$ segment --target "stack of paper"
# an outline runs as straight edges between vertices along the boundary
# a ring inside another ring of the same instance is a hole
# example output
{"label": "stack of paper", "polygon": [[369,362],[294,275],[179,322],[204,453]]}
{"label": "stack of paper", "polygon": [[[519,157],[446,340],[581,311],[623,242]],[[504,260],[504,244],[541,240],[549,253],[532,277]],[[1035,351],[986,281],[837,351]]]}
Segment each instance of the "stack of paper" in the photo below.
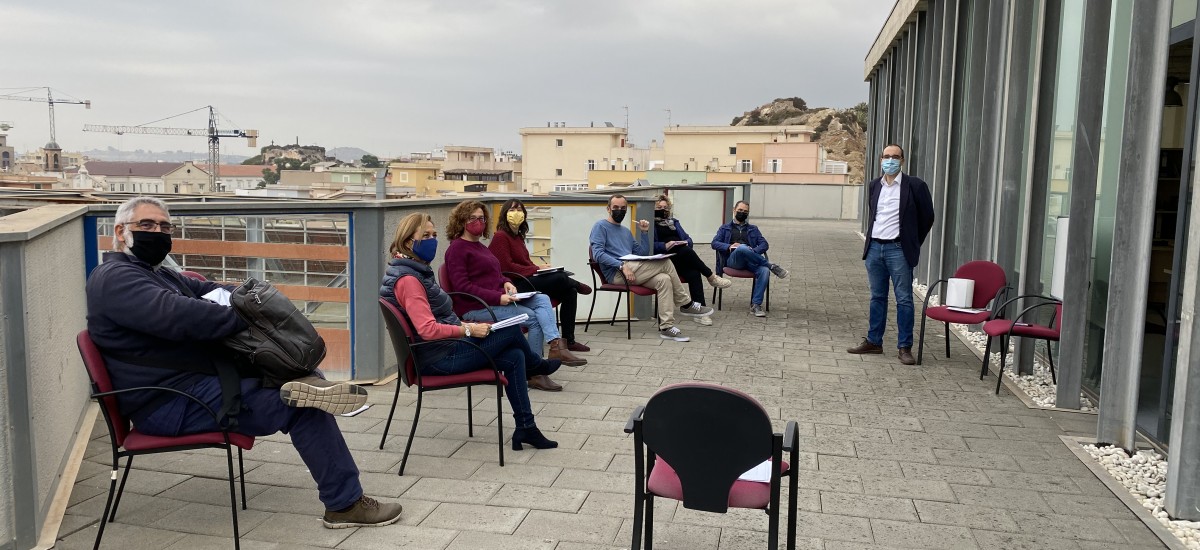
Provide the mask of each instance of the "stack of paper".
{"label": "stack of paper", "polygon": [[647,256],[641,256],[633,254],[629,254],[624,256],[619,257],[620,260],[625,261],[640,261],[657,260],[669,258],[674,254],[658,254]]}
{"label": "stack of paper", "polygon": [[491,330],[495,330],[515,325],[518,325],[528,320],[528,315],[523,313],[516,316],[501,320],[491,325]]}

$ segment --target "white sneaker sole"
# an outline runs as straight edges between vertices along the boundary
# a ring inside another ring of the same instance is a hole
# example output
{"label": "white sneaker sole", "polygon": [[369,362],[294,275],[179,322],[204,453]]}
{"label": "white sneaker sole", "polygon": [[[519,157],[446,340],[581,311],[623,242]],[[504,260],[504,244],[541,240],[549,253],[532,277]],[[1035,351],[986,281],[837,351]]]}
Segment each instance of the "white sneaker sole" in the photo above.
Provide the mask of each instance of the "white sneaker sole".
{"label": "white sneaker sole", "polygon": [[367,402],[367,391],[362,387],[348,383],[339,383],[326,387],[317,386],[298,381],[289,381],[282,385],[280,392],[280,397],[285,404],[292,407],[303,407],[316,408],[334,415],[349,413],[362,407]]}
{"label": "white sneaker sole", "polygon": [[689,342],[691,337],[683,336],[671,336],[665,335],[660,333],[660,338],[667,340],[671,340],[679,342]]}
{"label": "white sneaker sole", "polygon": [[330,522],[322,518],[322,524],[329,529],[339,529],[363,527],[378,527],[390,525],[400,520],[403,514],[398,514],[397,516],[380,522],[374,523],[344,522]]}
{"label": "white sneaker sole", "polygon": [[713,309],[709,308],[707,312],[701,313],[690,313],[685,310],[680,310],[680,314],[685,316],[692,317],[705,317],[709,316],[713,314]]}
{"label": "white sneaker sole", "polygon": [[693,321],[702,326],[712,326],[713,324],[710,317],[694,317]]}

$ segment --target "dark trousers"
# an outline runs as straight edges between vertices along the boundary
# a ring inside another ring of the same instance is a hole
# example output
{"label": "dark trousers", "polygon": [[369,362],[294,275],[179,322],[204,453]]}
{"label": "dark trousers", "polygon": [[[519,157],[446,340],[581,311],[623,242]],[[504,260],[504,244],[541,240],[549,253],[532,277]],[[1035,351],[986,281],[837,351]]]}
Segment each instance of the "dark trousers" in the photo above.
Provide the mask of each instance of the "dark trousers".
{"label": "dark trousers", "polygon": [[[293,444],[318,486],[320,500],[328,510],[342,510],[354,504],[363,494],[359,479],[359,472],[334,417],[326,412],[313,408],[295,408],[284,405],[278,388],[262,388],[259,379],[242,379],[242,392],[244,408],[238,416],[237,432],[257,437],[282,432],[290,435]],[[210,415],[197,404],[183,397],[179,397],[144,415],[138,414],[132,419],[139,431],[152,435],[170,436],[219,430]],[[216,376],[203,376],[186,392],[201,400],[215,411],[221,407],[221,388]]]}
{"label": "dark trousers", "polygon": [[528,278],[532,287],[519,277],[514,280],[514,284],[521,292],[538,291],[546,295],[560,304],[560,313],[559,317],[561,336],[569,342],[575,342],[575,329],[578,298],[577,282],[561,271],[552,273],[537,274]]}
{"label": "dark trousers", "polygon": [[682,246],[676,246],[666,251],[675,254],[670,259],[682,279],[687,282],[692,301],[705,305],[705,289],[702,282],[714,273],[696,253],[693,248]]}

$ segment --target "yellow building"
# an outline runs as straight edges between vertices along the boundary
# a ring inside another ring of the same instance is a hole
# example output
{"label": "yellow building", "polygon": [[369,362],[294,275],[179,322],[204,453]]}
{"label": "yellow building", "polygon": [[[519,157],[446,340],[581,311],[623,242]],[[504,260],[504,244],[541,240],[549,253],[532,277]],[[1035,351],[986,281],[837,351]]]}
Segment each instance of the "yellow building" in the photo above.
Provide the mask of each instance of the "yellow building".
{"label": "yellow building", "polygon": [[606,167],[613,169],[640,169],[642,166],[632,166],[630,160],[634,155],[627,142],[627,129],[614,127],[574,127],[551,126],[543,128],[539,127],[521,129],[524,185],[526,192],[544,193],[559,189],[585,187],[588,182],[588,172]]}
{"label": "yellow building", "polygon": [[593,170],[588,173],[587,178],[588,189],[603,189],[613,187],[625,187],[630,185],[639,179],[647,179],[647,174],[645,170]]}
{"label": "yellow building", "polygon": [[391,162],[388,166],[388,172],[391,186],[402,187],[413,187],[415,195],[420,196],[436,195],[439,190],[454,188],[452,187],[445,187],[444,184],[451,184],[455,182],[438,181],[438,174],[441,168],[441,163],[429,161],[419,161],[417,162]]}
{"label": "yellow building", "polygon": [[718,172],[737,172],[738,148],[746,144],[799,143],[811,142],[813,131],[808,126],[793,125],[789,126],[672,126],[664,129],[663,169],[689,171],[702,170]]}

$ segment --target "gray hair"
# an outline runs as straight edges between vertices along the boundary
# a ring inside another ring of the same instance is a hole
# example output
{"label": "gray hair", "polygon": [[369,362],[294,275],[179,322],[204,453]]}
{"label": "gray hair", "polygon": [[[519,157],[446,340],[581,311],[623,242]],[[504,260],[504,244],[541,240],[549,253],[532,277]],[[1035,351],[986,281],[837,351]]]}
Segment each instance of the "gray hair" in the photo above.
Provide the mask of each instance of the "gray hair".
{"label": "gray hair", "polygon": [[170,215],[169,210],[165,202],[155,197],[145,196],[137,196],[121,204],[117,210],[114,217],[114,233],[112,243],[113,250],[118,251],[127,251],[132,242],[133,237],[131,228],[125,227],[123,235],[125,246],[123,247],[117,238],[117,234],[115,230],[115,225],[120,224],[126,224],[133,221],[134,213],[139,206],[148,205],[156,207],[169,217]]}

